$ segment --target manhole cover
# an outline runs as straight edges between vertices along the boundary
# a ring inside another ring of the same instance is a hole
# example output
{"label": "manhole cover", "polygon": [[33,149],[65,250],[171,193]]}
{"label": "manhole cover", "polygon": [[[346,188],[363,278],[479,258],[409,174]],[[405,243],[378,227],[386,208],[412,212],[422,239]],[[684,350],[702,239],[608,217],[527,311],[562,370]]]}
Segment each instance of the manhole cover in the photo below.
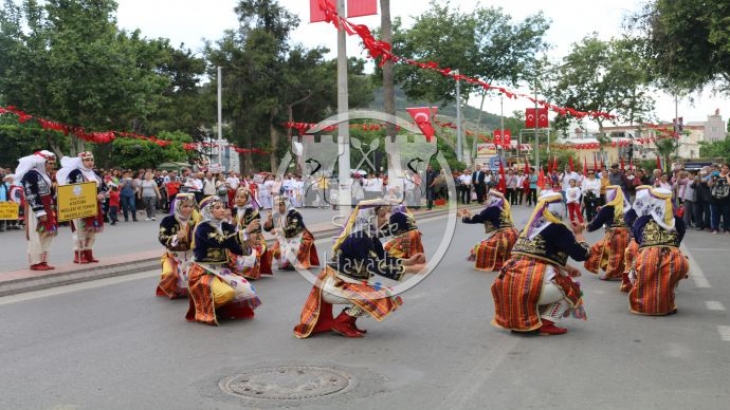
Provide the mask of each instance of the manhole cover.
{"label": "manhole cover", "polygon": [[249,398],[268,400],[297,400],[314,398],[341,393],[350,385],[352,379],[351,375],[340,370],[322,367],[300,366],[298,367],[284,367],[257,369],[248,372],[237,374],[223,378],[219,383],[220,389],[226,393]]}

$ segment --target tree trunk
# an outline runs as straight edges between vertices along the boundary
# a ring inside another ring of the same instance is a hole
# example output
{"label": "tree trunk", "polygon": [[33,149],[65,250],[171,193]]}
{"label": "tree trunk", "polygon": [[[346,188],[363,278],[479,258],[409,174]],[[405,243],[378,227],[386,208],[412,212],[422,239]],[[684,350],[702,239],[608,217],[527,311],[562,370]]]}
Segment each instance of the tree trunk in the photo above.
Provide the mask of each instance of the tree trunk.
{"label": "tree trunk", "polygon": [[[394,63],[388,59],[383,66],[383,109],[385,113],[394,116],[396,115],[396,111],[394,93]],[[383,42],[390,44],[392,43],[392,28],[390,12],[390,0],[380,0],[381,12],[381,31],[380,35]],[[393,137],[396,135],[396,125],[388,123],[386,126],[386,135]]]}
{"label": "tree trunk", "polygon": [[[271,151],[269,155],[270,157],[270,165],[272,173],[276,173],[278,166],[278,159],[276,155],[278,146],[279,137],[278,132],[273,123],[274,122],[270,122],[270,133]],[[273,114],[272,117],[273,120]]]}

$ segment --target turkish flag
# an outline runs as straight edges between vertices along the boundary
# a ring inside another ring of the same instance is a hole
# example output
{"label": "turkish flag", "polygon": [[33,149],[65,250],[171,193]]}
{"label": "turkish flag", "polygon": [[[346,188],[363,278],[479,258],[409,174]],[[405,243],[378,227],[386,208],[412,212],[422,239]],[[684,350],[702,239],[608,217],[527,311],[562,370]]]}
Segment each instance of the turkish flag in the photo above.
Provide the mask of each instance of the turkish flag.
{"label": "turkish flag", "polygon": [[406,108],[407,111],[415,121],[417,125],[422,132],[425,136],[427,141],[431,143],[431,139],[435,136],[435,131],[431,123],[431,116],[436,114],[437,107],[415,107],[413,108]]}
{"label": "turkish flag", "polygon": [[507,190],[506,183],[506,178],[505,171],[503,165],[503,160],[504,159],[500,158],[499,163],[500,164],[499,171],[499,181],[497,186],[498,192],[499,190],[502,194],[506,194]]}
{"label": "turkish flag", "polygon": [[548,112],[547,108],[539,109],[527,108],[525,112],[526,118],[525,128],[549,128]]}
{"label": "turkish flag", "polygon": [[572,156],[570,157],[569,158],[569,167],[571,172],[575,171],[574,170],[574,164]]}
{"label": "turkish flag", "polygon": [[546,182],[544,173],[542,168],[541,166],[540,171],[538,176],[537,185],[541,190],[544,189]]}
{"label": "turkish flag", "polygon": [[503,145],[505,148],[509,148],[511,145],[511,132],[509,129],[505,129],[504,131],[503,129],[503,136],[502,141],[503,139]]}
{"label": "turkish flag", "polygon": [[347,0],[347,18],[373,15],[377,15],[377,0]]}
{"label": "turkish flag", "polygon": [[587,157],[584,157],[583,175],[586,176],[587,176],[588,168],[587,161]]}
{"label": "turkish flag", "polygon": [[502,146],[502,137],[501,130],[494,130],[493,132],[494,138],[493,136],[494,143],[497,147]]}

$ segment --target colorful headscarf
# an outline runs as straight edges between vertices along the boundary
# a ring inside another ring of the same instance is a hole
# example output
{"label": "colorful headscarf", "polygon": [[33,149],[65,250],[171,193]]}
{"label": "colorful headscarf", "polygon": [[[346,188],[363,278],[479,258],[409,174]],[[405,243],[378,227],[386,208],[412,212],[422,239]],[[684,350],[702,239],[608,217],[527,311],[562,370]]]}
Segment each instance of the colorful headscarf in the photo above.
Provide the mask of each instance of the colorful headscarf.
{"label": "colorful headscarf", "polygon": [[622,189],[620,186],[613,185],[606,187],[606,206],[614,206],[614,217],[617,218],[621,217],[627,212],[631,209],[631,205],[625,197]]}
{"label": "colorful headscarf", "polygon": [[561,193],[550,191],[544,191],[540,196],[538,203],[529,220],[522,232],[521,236],[532,240],[551,224],[564,224],[562,220],[565,211],[565,207]]}
{"label": "colorful headscarf", "polygon": [[510,201],[508,201],[502,193],[498,191],[493,189],[487,195],[485,204],[487,208],[492,207],[498,207],[503,215],[503,218],[511,223],[513,222],[512,218]]}
{"label": "colorful headscarf", "polygon": [[675,230],[675,222],[672,201],[672,191],[662,188],[650,188],[638,191],[634,205],[638,217],[647,216],[651,216],[653,220],[663,228],[670,231]]}
{"label": "colorful headscarf", "polygon": [[173,213],[177,221],[183,224],[189,223],[191,219],[195,220],[194,216],[194,212],[187,218],[183,217],[180,209],[183,203],[188,203],[194,207],[195,207],[195,197],[193,193],[180,193],[175,196],[173,204]]}
{"label": "colorful headscarf", "polygon": [[52,182],[46,171],[45,166],[47,161],[56,162],[56,156],[51,151],[43,150],[19,159],[19,164],[15,171],[15,179],[16,183],[20,183],[26,173],[31,170],[35,170],[40,173],[40,174],[48,184],[50,186]]}
{"label": "colorful headscarf", "polygon": [[370,237],[375,237],[380,227],[377,226],[377,211],[384,206],[389,206],[391,205],[381,199],[360,201],[348,218],[347,222],[338,236],[332,249],[333,255],[346,239],[346,238],[355,233],[362,232],[367,233]]}

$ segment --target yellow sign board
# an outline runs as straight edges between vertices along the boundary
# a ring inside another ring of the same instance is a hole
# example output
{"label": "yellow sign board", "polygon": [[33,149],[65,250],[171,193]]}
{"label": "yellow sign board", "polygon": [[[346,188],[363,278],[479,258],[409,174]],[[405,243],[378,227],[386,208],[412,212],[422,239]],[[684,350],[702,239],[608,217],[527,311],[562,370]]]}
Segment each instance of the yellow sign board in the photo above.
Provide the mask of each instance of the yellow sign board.
{"label": "yellow sign board", "polygon": [[0,220],[17,220],[19,217],[19,204],[14,202],[0,202]]}
{"label": "yellow sign board", "polygon": [[491,143],[483,143],[481,144],[477,144],[477,157],[490,156],[496,155],[497,153],[497,148],[495,144]]}
{"label": "yellow sign board", "polygon": [[96,216],[98,212],[97,191],[97,187],[95,182],[84,183],[59,186],[57,191],[58,197],[58,218],[59,222]]}

